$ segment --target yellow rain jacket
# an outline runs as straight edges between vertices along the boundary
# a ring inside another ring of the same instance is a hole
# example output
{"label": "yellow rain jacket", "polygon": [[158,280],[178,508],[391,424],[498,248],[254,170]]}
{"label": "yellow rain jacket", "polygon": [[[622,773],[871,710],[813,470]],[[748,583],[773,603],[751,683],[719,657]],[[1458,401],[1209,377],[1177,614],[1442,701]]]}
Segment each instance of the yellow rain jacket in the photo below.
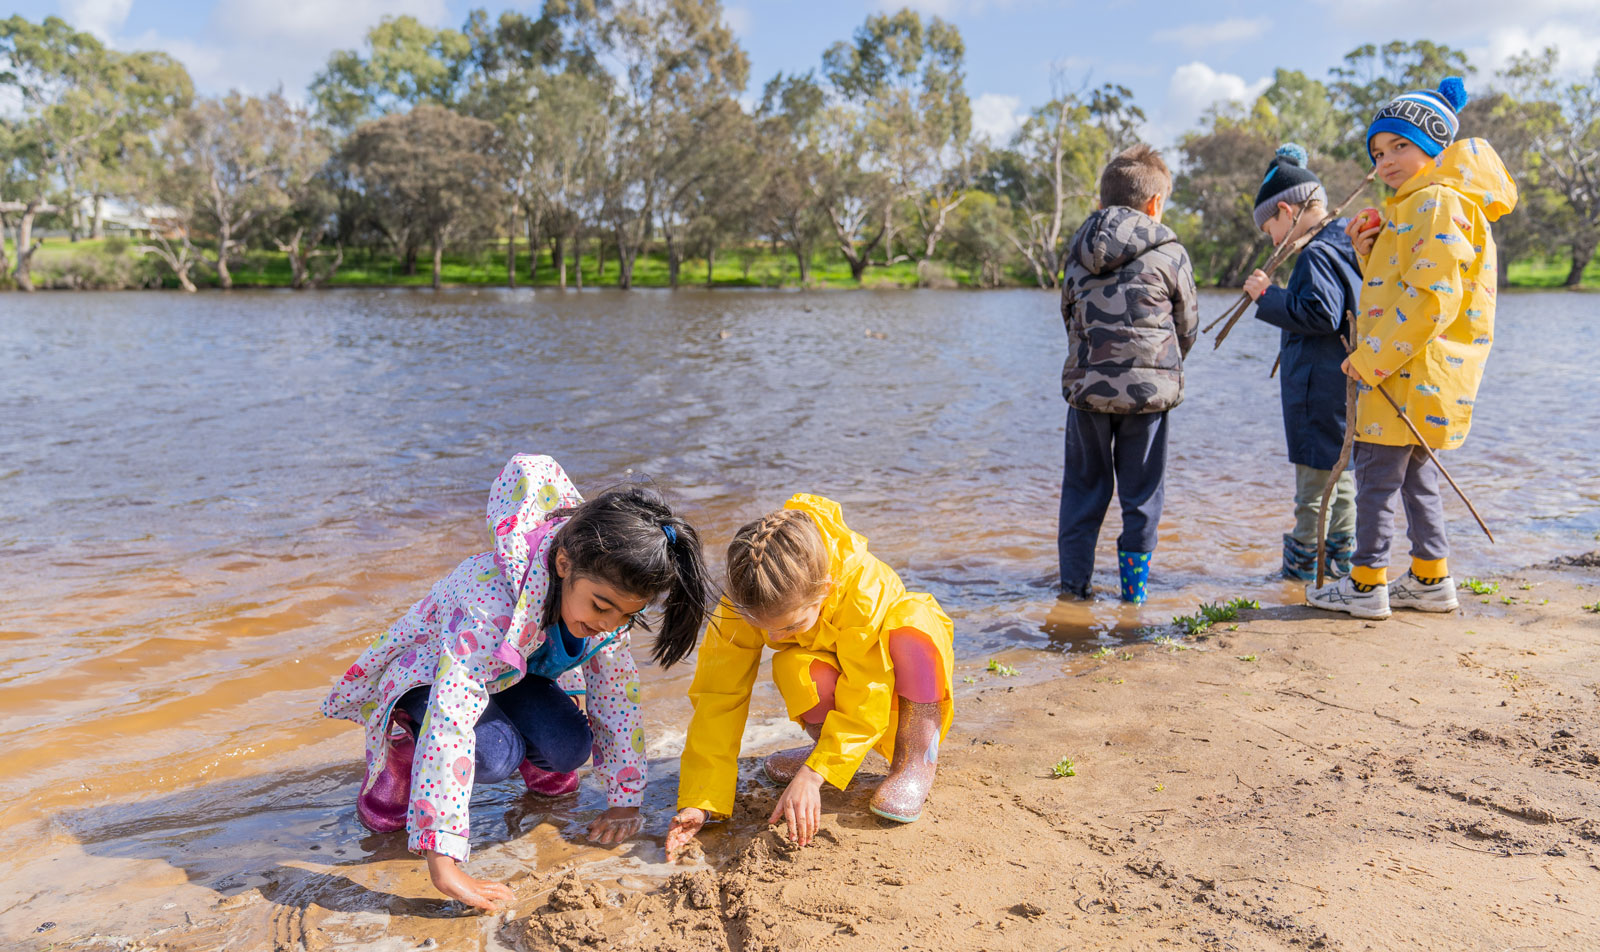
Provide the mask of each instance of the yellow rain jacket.
{"label": "yellow rain jacket", "polygon": [[819,701],[814,684],[794,673],[807,670],[810,664],[778,664],[784,657],[821,658],[840,672],[835,691],[835,709],[828,714],[808,765],[839,789],[845,788],[871,748],[892,757],[896,706],[895,680],[886,635],[905,626],[926,633],[942,655],[944,686],[941,738],[953,715],[953,624],[930,595],[907,592],[896,572],[868,552],[866,538],[845,526],[839,504],[819,496],[797,493],[783,507],[804,512],[817,524],[828,551],[833,589],[826,598],[816,627],[774,643],[740,616],[724,598],[705,632],[689,694],[694,710],[680,764],[679,809],[695,807],[724,818],[732,811],[737,779],[737,760],[764,646],[780,650],[773,669],[794,719]]}
{"label": "yellow rain jacket", "polygon": [[1362,268],[1364,279],[1352,365],[1360,374],[1356,440],[1385,445],[1408,445],[1417,442],[1386,400],[1372,391],[1372,385],[1384,386],[1433,449],[1459,447],[1466,437],[1493,334],[1496,287],[1496,250],[1489,224],[1514,209],[1519,194],[1503,163],[1486,140],[1469,138],[1451,145],[1386,201],[1384,226]]}

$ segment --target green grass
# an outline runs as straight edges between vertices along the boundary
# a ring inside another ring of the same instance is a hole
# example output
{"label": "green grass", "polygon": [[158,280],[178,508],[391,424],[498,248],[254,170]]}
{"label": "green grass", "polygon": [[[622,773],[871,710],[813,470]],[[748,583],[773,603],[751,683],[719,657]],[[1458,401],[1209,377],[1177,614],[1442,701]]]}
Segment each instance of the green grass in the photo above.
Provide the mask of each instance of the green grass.
{"label": "green grass", "polygon": [[[139,241],[114,237],[103,240],[51,240],[36,254],[33,271],[35,283],[42,288],[69,271],[83,271],[86,260],[102,271],[119,258],[121,270],[138,273],[129,286],[152,282],[176,288],[178,282],[158,259],[133,253]],[[800,286],[798,262],[790,252],[764,244],[720,251],[709,279],[710,287],[791,288]],[[405,275],[401,260],[392,254],[350,249],[329,287],[430,287],[432,282],[430,253],[418,255],[415,274]],[[815,288],[910,288],[924,284],[913,261],[868,269],[859,283],[852,279],[848,265],[839,255],[825,252],[814,255],[808,286]],[[499,287],[506,286],[506,246],[503,240],[447,251],[442,260],[441,282],[448,286]],[[234,287],[288,287],[293,275],[286,255],[273,250],[247,250],[230,264]],[[516,256],[517,286],[556,287],[560,284],[549,247],[540,247],[537,280],[529,279],[530,258],[526,241],[518,241]],[[621,262],[609,253],[601,273],[594,243],[587,243],[582,261],[584,287],[617,287]],[[651,251],[636,260],[632,279],[635,287],[669,287],[669,266],[664,252]],[[935,265],[935,283],[970,288],[974,277],[968,269],[945,262]],[[679,273],[680,287],[707,287],[705,258],[684,260]],[[216,275],[204,261],[210,251],[196,248],[199,259],[189,274],[198,287],[217,287]],[[1014,271],[1006,276],[1012,285],[1033,286],[1032,275]],[[577,287],[577,274],[568,254],[568,287]]]}
{"label": "green grass", "polygon": [[1054,764],[1052,768],[1053,777],[1060,778],[1076,776],[1075,763],[1069,758],[1063,757]]}
{"label": "green grass", "polygon": [[997,674],[1002,677],[1008,677],[1015,676],[1019,670],[1012,666],[1001,663],[994,659],[989,659],[987,666],[987,671]]}
{"label": "green grass", "polygon": [[1236,597],[1225,603],[1200,604],[1198,613],[1193,615],[1175,616],[1173,620],[1174,624],[1184,629],[1186,635],[1195,635],[1208,630],[1212,625],[1234,621],[1242,609],[1257,609],[1261,607],[1259,601]]}
{"label": "green grass", "polygon": [[[1570,259],[1565,257],[1549,258],[1532,258],[1515,261],[1508,268],[1508,286],[1516,288],[1562,288],[1571,267]],[[1600,256],[1596,256],[1585,269],[1580,287],[1588,289],[1600,288]]]}
{"label": "green grass", "polygon": [[1490,595],[1498,593],[1500,586],[1495,582],[1485,582],[1469,576],[1462,582],[1462,587],[1477,595]]}

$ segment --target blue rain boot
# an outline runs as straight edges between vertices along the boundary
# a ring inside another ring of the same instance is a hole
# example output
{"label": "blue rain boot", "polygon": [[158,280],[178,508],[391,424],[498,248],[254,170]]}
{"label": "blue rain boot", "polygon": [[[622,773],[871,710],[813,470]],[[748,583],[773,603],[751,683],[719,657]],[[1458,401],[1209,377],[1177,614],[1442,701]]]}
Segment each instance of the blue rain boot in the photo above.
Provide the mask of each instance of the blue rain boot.
{"label": "blue rain boot", "polygon": [[1326,573],[1330,578],[1337,579],[1349,576],[1352,566],[1355,543],[1354,535],[1341,533],[1326,536]]}
{"label": "blue rain boot", "polygon": [[1118,550],[1118,563],[1120,578],[1120,592],[1122,600],[1136,604],[1141,604],[1146,600],[1150,561],[1153,553],[1126,552]]}
{"label": "blue rain boot", "polygon": [[[1285,579],[1304,582],[1314,581],[1316,576],[1316,548],[1314,544],[1309,546],[1297,540],[1292,535],[1287,534],[1283,535],[1283,553],[1282,574]],[[1330,537],[1329,552],[1330,564],[1333,550]]]}

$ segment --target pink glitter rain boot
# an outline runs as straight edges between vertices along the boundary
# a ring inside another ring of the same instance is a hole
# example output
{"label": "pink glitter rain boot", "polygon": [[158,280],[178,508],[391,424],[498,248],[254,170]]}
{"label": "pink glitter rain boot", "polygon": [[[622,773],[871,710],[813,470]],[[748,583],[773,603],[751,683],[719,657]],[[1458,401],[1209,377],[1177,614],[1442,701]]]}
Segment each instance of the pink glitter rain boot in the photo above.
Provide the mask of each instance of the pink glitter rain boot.
{"label": "pink glitter rain boot", "polygon": [[897,730],[889,775],[884,779],[871,799],[870,811],[881,817],[903,823],[913,822],[919,818],[936,773],[942,714],[940,703],[915,703],[901,696],[898,700]]}
{"label": "pink glitter rain boot", "polygon": [[767,776],[777,784],[787,784],[793,780],[814,749],[821,732],[821,724],[803,724],[804,729],[813,741],[812,745],[792,748],[779,751],[769,755],[763,761],[763,769]]}
{"label": "pink glitter rain boot", "polygon": [[391,722],[388,740],[389,749],[381,772],[373,780],[368,766],[369,785],[364,781],[365,792],[358,795],[357,810],[359,821],[373,833],[395,832],[406,828],[412,768],[416,741],[406,726],[410,719],[402,712],[397,712]]}
{"label": "pink glitter rain boot", "polygon": [[519,770],[530,792],[543,797],[551,798],[565,796],[577,790],[579,786],[579,779],[576,771],[554,772],[543,770],[525,759],[519,766]]}

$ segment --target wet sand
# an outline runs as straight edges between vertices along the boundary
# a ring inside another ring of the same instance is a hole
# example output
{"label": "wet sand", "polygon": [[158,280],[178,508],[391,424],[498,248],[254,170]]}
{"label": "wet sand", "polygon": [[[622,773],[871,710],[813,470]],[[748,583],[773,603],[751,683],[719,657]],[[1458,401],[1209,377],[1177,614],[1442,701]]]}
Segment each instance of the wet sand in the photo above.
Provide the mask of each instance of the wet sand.
{"label": "wet sand", "polygon": [[[646,950],[1107,949],[1592,949],[1600,927],[1600,613],[1600,552],[1509,574],[1493,595],[1467,596],[1460,615],[1401,614],[1371,623],[1296,607],[1264,608],[1177,644],[1140,643],[1097,659],[1020,651],[1003,656],[1019,673],[1005,678],[972,663],[959,673],[959,718],[945,747],[939,779],[923,821],[903,828],[876,820],[864,806],[885,765],[875,755],[849,791],[825,793],[823,830],[815,846],[795,850],[763,822],[777,792],[754,777],[755,758],[746,759],[739,814],[702,836],[706,862],[667,867],[660,849],[674,782],[671,757],[656,760],[647,832],[623,847],[603,851],[582,843],[582,821],[598,807],[593,791],[552,804],[509,793],[470,869],[510,879],[518,900],[501,916],[470,915],[435,897],[399,835],[361,840],[372,859],[353,863],[280,843],[241,860],[230,881],[192,886],[183,871],[150,861],[123,865],[116,906],[144,906],[165,898],[160,927],[129,936],[94,927],[113,905],[33,934],[25,902],[6,911],[6,947],[109,949],[639,949]],[[782,731],[757,738],[758,751],[785,745]],[[1058,779],[1050,768],[1066,756],[1077,775]]]}

